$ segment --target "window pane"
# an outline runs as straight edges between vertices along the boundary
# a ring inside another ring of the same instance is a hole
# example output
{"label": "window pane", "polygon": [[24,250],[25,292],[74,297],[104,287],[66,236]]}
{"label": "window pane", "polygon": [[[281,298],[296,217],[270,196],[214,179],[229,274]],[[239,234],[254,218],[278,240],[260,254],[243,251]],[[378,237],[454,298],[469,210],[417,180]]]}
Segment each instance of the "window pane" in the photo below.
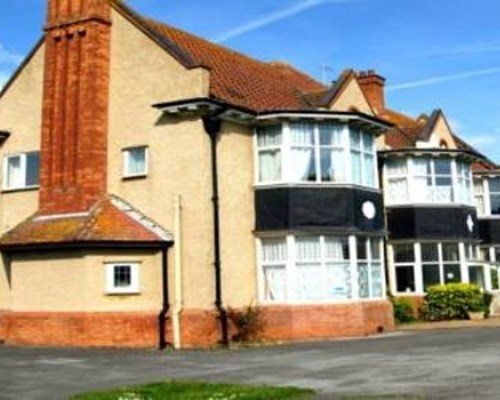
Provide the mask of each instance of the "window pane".
{"label": "window pane", "polygon": [[287,250],[286,239],[282,238],[279,239],[270,238],[261,240],[262,245],[261,247],[262,251],[262,255],[261,255],[263,263],[281,263],[287,259]]}
{"label": "window pane", "polygon": [[351,151],[351,159],[352,179],[352,183],[357,184],[362,184],[362,175],[361,170],[362,172],[361,159],[361,153],[356,151]]}
{"label": "window pane", "polygon": [[439,260],[438,249],[438,245],[434,243],[427,243],[421,245],[422,257],[422,261],[437,261]]}
{"label": "window pane", "polygon": [[364,184],[368,186],[373,187],[375,186],[375,160],[374,156],[370,155],[365,155],[364,174]]}
{"label": "window pane", "polygon": [[320,241],[319,237],[296,237],[296,256],[297,260],[321,260],[321,254]]}
{"label": "window pane", "polygon": [[7,188],[18,188],[24,186],[23,178],[23,174],[21,166],[21,156],[10,156],[7,160],[7,172],[6,176],[7,180]]}
{"label": "window pane", "polygon": [[293,148],[291,152],[291,174],[293,179],[299,181],[316,181],[316,172],[315,157],[315,153],[313,148]]}
{"label": "window pane", "polygon": [[493,192],[500,193],[500,178],[492,178],[489,180],[489,184],[490,192]]}
{"label": "window pane", "polygon": [[370,242],[371,259],[374,260],[379,260],[381,259],[380,248],[380,240],[378,239],[371,239]]}
{"label": "window pane", "polygon": [[259,182],[266,182],[281,181],[281,150],[268,150],[262,151],[262,149],[259,153]]}
{"label": "window pane", "polygon": [[323,290],[323,280],[321,263],[309,263],[307,264],[297,264],[296,273],[296,280],[295,284],[297,300],[302,300],[306,301],[319,300],[324,297]]}
{"label": "window pane", "polygon": [[352,297],[352,292],[350,270],[350,265],[347,263],[328,263],[326,267],[326,297],[329,299],[348,299]]}
{"label": "window pane", "polygon": [[130,286],[132,282],[131,281],[131,270],[130,266],[115,266],[114,271],[114,287],[117,288],[125,288]]}
{"label": "window pane", "polygon": [[397,266],[396,269],[396,280],[397,292],[402,293],[415,292],[416,289],[414,275],[414,266]]}
{"label": "window pane", "polygon": [[406,176],[407,174],[407,160],[405,159],[395,159],[393,160],[388,160],[386,164],[386,167],[387,173],[389,177],[396,176]]}
{"label": "window pane", "polygon": [[285,266],[263,266],[264,282],[264,299],[267,301],[282,301],[286,300],[286,275]]}
{"label": "window pane", "polygon": [[146,173],[146,148],[136,148],[127,150],[128,155],[127,159],[128,165],[126,166],[126,170],[128,175],[138,175]]}
{"label": "window pane", "polygon": [[27,153],[26,168],[27,168],[26,175],[26,186],[37,186],[39,183],[39,152]]}
{"label": "window pane", "polygon": [[367,153],[373,153],[374,149],[374,136],[371,134],[367,133],[363,133],[363,151]]}
{"label": "window pane", "polygon": [[394,262],[397,263],[415,262],[414,245],[412,244],[405,244],[403,245],[395,245],[393,246],[394,258]]}
{"label": "window pane", "polygon": [[491,206],[491,213],[494,215],[500,215],[500,195],[497,195],[493,194],[490,196]]}
{"label": "window pane", "polygon": [[321,180],[324,182],[345,182],[344,159],[344,155],[343,150],[335,149],[326,149],[322,148],[320,153],[321,161],[320,159],[321,169]]}
{"label": "window pane", "polygon": [[458,244],[452,243],[445,243],[442,245],[443,255],[443,260],[446,261],[458,261],[460,260]]}
{"label": "window pane", "polygon": [[367,255],[367,239],[362,237],[358,237],[357,240],[357,259],[360,260],[365,260],[368,258]]}
{"label": "window pane", "polygon": [[460,283],[461,281],[460,265],[456,264],[451,264],[453,265],[444,265],[444,275],[445,283]]}
{"label": "window pane", "polygon": [[371,289],[372,297],[377,298],[381,297],[383,296],[382,273],[382,268],[380,263],[372,263],[371,268]]}
{"label": "window pane", "polygon": [[343,147],[342,137],[343,125],[327,124],[319,124],[320,145],[325,146],[330,146]]}
{"label": "window pane", "polygon": [[349,260],[349,246],[347,238],[329,237],[325,237],[325,250],[327,259],[344,260]]}
{"label": "window pane", "polygon": [[350,128],[350,139],[351,149],[361,150],[361,136],[360,131],[354,128]]}
{"label": "window pane", "polygon": [[485,287],[485,283],[484,270],[482,266],[469,266],[469,277],[470,283],[472,283],[476,284],[482,288],[484,289]]}
{"label": "window pane", "polygon": [[440,159],[435,159],[434,162],[435,174],[438,175],[451,175],[451,162],[450,160]]}
{"label": "window pane", "polygon": [[369,276],[368,265],[365,263],[358,263],[358,280],[359,294],[360,298],[369,298]]}
{"label": "window pane", "polygon": [[492,288],[493,290],[497,290],[500,289],[499,279],[498,270],[496,266],[491,266],[489,269],[491,278]]}
{"label": "window pane", "polygon": [[425,289],[426,291],[429,286],[438,285],[440,284],[440,278],[439,265],[437,264],[426,264],[428,265],[423,265],[423,275],[424,291]]}
{"label": "window pane", "polygon": [[297,146],[314,146],[314,125],[306,123],[291,123],[290,125],[291,141],[292,145]]}
{"label": "window pane", "polygon": [[257,146],[260,148],[265,147],[280,146],[282,142],[282,129],[280,124],[275,126],[263,127],[258,129],[257,134]]}

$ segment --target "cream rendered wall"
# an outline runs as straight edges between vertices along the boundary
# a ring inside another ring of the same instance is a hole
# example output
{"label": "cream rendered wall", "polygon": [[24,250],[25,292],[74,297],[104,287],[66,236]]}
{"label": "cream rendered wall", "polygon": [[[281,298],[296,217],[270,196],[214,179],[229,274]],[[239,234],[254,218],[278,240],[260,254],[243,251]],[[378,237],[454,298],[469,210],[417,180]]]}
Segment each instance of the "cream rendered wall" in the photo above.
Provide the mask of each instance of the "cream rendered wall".
{"label": "cream rendered wall", "polygon": [[[203,69],[187,70],[149,38],[115,11],[113,17],[111,61],[110,114],[108,149],[108,191],[122,197],[169,230],[174,230],[174,196],[182,195],[182,233],[183,248],[182,255],[185,307],[193,309],[212,309],[214,300],[213,243],[213,231],[211,193],[210,149],[208,137],[199,118],[187,119],[166,118],[158,111],[151,107],[154,103],[208,95],[208,72]],[[149,147],[149,172],[147,179],[131,180],[122,180],[122,149],[134,145],[145,145]],[[175,295],[173,269],[175,246],[169,253],[171,299]]]}
{"label": "cream rendered wall", "polygon": [[335,111],[351,111],[351,108],[354,107],[361,112],[365,113],[369,115],[373,115],[373,112],[368,102],[359,85],[355,79],[352,79],[347,85],[337,98],[333,103],[330,108]]}
{"label": "cream rendered wall", "polygon": [[447,123],[445,119],[441,116],[438,120],[431,135],[429,139],[429,143],[434,147],[440,147],[441,140],[442,141],[446,142],[449,149],[456,149],[457,147],[454,139]]}
{"label": "cream rendered wall", "polygon": [[[11,132],[11,136],[0,148],[0,165],[3,172],[3,160],[6,154],[39,150],[40,148],[42,101],[43,83],[44,49],[43,44],[28,62],[0,100],[0,130],[6,130]],[[38,204],[38,189],[29,191],[5,192],[0,193],[0,233],[4,233],[12,228],[36,211]],[[10,308],[10,288],[8,280],[8,267],[1,259],[0,264],[0,310]],[[3,176],[0,172],[0,188],[3,183]]]}
{"label": "cream rendered wall", "polygon": [[[16,255],[12,259],[12,311],[19,312],[25,311],[36,312],[117,312],[152,311],[157,312],[161,307],[161,254],[153,251],[125,251],[93,251],[84,253],[77,251],[42,253],[25,253]],[[105,266],[107,262],[139,262],[140,295],[107,295],[105,289]]]}
{"label": "cream rendered wall", "polygon": [[223,299],[225,304],[232,307],[240,307],[250,305],[256,300],[257,270],[255,243],[253,232],[255,225],[254,190],[253,191],[254,177],[253,129],[231,123],[224,123],[218,145],[219,157],[220,207],[221,225],[222,266],[223,284]]}

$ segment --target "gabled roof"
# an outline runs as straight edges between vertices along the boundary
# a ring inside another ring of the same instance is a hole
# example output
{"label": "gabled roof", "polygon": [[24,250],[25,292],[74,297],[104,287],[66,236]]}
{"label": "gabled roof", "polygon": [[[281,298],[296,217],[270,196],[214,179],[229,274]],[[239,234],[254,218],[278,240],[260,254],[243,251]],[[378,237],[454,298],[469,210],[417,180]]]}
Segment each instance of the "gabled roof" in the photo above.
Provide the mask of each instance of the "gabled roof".
{"label": "gabled roof", "polygon": [[210,97],[236,106],[243,107],[256,112],[277,110],[310,109],[311,106],[305,97],[308,93],[326,90],[325,86],[289,65],[281,62],[272,62],[268,63],[259,61],[163,23],[141,16],[119,1],[113,1],[114,8],[147,34],[183,65],[187,68],[203,67],[210,71]]}
{"label": "gabled roof", "polygon": [[72,246],[70,245],[89,246],[100,244],[117,245],[126,244],[134,247],[138,245],[159,246],[173,241],[172,235],[166,230],[126,202],[116,196],[105,196],[87,212],[81,213],[54,215],[45,215],[37,213],[20,224],[10,231],[3,235],[0,241],[0,248],[5,249],[59,245]]}

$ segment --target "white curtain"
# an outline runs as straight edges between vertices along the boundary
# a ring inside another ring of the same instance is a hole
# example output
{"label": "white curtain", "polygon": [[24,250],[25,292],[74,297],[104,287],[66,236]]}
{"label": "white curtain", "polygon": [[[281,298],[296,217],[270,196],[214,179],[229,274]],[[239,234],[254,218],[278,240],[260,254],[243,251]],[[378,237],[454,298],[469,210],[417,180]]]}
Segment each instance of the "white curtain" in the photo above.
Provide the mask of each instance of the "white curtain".
{"label": "white curtain", "polygon": [[296,240],[296,246],[295,244],[296,252],[296,258],[298,261],[311,260],[321,260],[321,253],[320,240],[318,236],[312,237],[298,237]]}
{"label": "white curtain", "polygon": [[13,188],[20,187],[24,186],[22,169],[21,162],[21,156],[12,156],[8,158],[7,165],[7,188]]}
{"label": "white curtain", "polygon": [[264,294],[265,300],[270,301],[286,301],[286,275],[284,266],[266,266],[263,268],[264,276]]}
{"label": "white curtain", "polygon": [[273,182],[281,180],[281,154],[280,150],[263,150],[259,152],[259,182]]}
{"label": "white curtain", "polygon": [[325,237],[325,250],[327,259],[340,260],[347,260],[349,259],[347,239],[342,238],[330,237]]}
{"label": "white curtain", "polygon": [[314,155],[313,149],[305,148],[293,148],[291,154],[291,171],[292,179],[296,181],[306,181],[313,180],[315,168]]}
{"label": "white curtain", "polygon": [[276,263],[285,262],[287,258],[287,248],[286,239],[273,239],[270,238],[261,240],[262,245],[261,247],[262,251],[261,258],[263,263]]}

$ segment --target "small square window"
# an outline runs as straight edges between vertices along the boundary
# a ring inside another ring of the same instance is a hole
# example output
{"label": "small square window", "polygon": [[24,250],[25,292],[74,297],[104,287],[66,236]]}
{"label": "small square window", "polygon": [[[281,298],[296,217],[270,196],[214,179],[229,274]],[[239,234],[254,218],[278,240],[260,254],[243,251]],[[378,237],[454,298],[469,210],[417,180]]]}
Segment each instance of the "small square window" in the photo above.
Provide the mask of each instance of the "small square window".
{"label": "small square window", "polygon": [[106,292],[109,294],[135,294],[140,292],[139,287],[139,278],[138,263],[114,263],[106,265]]}
{"label": "small square window", "polygon": [[39,183],[39,166],[40,162],[39,157],[39,152],[30,152],[26,153],[22,153],[6,155],[4,159],[3,172],[3,190],[12,190],[38,187]]}
{"label": "small square window", "polygon": [[143,177],[147,175],[148,171],[148,148],[144,146],[139,146],[137,147],[128,148],[123,150],[123,157],[124,169],[123,174],[125,178],[130,177]]}

